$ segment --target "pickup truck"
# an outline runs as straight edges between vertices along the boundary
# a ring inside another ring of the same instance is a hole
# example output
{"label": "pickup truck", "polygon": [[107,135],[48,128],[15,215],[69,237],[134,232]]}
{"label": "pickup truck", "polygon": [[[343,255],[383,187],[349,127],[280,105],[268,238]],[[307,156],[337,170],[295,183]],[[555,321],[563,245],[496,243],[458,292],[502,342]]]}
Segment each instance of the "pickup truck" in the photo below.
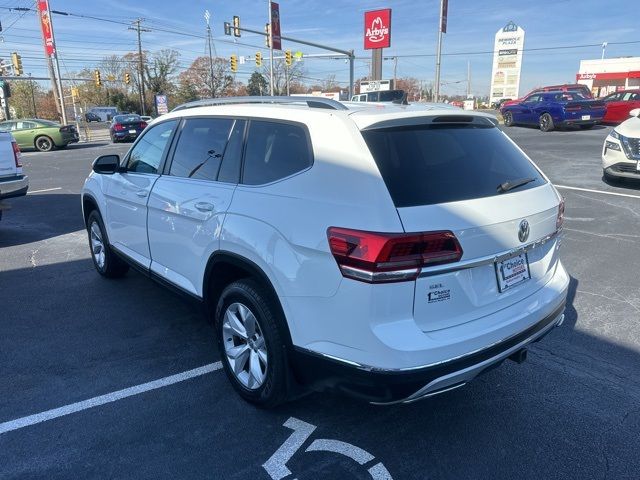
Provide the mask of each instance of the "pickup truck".
{"label": "pickup truck", "polygon": [[21,154],[20,150],[15,140],[9,132],[4,132],[0,131],[0,218],[1,220],[3,210],[8,208],[8,204],[4,202],[5,199],[23,196],[28,192],[28,177],[22,172]]}

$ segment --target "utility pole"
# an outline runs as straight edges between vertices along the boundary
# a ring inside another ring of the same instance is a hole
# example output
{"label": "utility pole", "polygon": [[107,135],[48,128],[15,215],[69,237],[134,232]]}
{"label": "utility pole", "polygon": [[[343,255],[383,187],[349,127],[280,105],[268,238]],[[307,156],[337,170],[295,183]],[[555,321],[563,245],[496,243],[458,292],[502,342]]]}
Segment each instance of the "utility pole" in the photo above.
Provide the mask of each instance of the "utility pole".
{"label": "utility pole", "polygon": [[33,118],[37,118],[37,112],[35,99],[34,88],[34,84],[32,79],[31,78],[31,73],[28,74],[29,78],[30,88],[31,92],[31,96],[33,108]]}
{"label": "utility pole", "polygon": [[214,72],[213,65],[212,48],[212,44],[210,22],[210,12],[206,9],[204,16],[206,21],[207,27],[207,36],[208,50],[210,73],[210,81],[211,97],[214,98]]}
{"label": "utility pole", "polygon": [[471,96],[471,74],[470,61],[468,61],[468,65],[467,82],[467,98],[470,98]]}
{"label": "utility pole", "polygon": [[398,57],[396,56],[394,56],[394,88],[398,88],[396,87],[397,77],[397,71]]}
{"label": "utility pole", "polygon": [[139,72],[139,88],[141,111],[141,115],[146,115],[145,106],[144,74],[143,67],[142,47],[141,40],[141,32],[149,32],[152,30],[141,28],[141,23],[144,19],[139,18],[133,22],[136,27],[129,27],[128,29],[137,31],[138,48],[139,58],[139,64],[138,68]]}
{"label": "utility pole", "polygon": [[273,96],[274,94],[274,84],[273,86],[274,75],[273,50],[272,13],[271,0],[268,0],[268,14],[269,24],[268,22],[269,27],[268,32],[269,38],[270,60],[270,95]]}
{"label": "utility pole", "polygon": [[438,30],[438,35],[435,76],[434,97],[434,102],[439,102],[440,92],[441,60],[441,56],[443,33],[446,33],[447,14],[448,6],[448,0],[440,0],[440,12]]}

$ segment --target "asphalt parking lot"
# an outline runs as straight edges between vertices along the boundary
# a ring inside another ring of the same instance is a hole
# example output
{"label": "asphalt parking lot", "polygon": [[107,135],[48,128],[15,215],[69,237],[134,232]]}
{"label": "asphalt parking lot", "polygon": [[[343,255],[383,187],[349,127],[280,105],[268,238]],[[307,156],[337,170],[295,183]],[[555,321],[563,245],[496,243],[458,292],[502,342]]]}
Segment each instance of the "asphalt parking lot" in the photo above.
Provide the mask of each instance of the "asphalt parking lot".
{"label": "asphalt parking lot", "polygon": [[240,401],[221,371],[211,327],[196,306],[133,271],[120,281],[104,280],[93,270],[81,217],[79,193],[93,159],[103,153],[125,153],[128,145],[92,144],[71,145],[66,151],[23,153],[24,168],[30,177],[30,195],[13,201],[0,226],[0,478],[66,478],[365,479],[559,478],[566,479],[638,479],[640,470],[640,291],[640,182],[604,183],[600,163],[601,145],[610,128],[543,133],[535,129],[512,127],[505,131],[533,158],[566,197],[566,217],[562,256],[572,281],[565,323],[530,349],[528,361],[520,366],[509,361],[463,388],[409,405],[380,408],[330,394],[313,394],[269,411],[256,409]]}

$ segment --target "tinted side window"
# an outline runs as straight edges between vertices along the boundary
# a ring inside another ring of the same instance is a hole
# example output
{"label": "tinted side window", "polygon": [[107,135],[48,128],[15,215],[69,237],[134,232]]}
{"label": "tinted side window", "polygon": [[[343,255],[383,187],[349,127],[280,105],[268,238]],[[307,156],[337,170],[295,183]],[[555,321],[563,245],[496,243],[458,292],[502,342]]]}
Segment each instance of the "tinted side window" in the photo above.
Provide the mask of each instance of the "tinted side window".
{"label": "tinted side window", "polygon": [[177,120],[171,120],[154,126],[145,132],[138,142],[133,148],[129,156],[127,167],[127,171],[132,172],[156,174],[171,137],[177,125]]}
{"label": "tinted side window", "polygon": [[216,180],[233,121],[232,119],[201,118],[186,119],[177,143],[170,169],[170,175],[182,177],[206,180]]}
{"label": "tinted side window", "polygon": [[300,126],[292,124],[260,121],[251,121],[249,127],[245,157],[243,177],[243,183],[251,185],[265,184],[281,179],[310,167],[312,163],[311,150],[305,130]]}
{"label": "tinted side window", "polygon": [[235,124],[229,138],[224,154],[222,164],[219,171],[218,177],[218,181],[230,183],[238,183],[240,179],[242,152],[246,122],[245,120],[236,120]]}
{"label": "tinted side window", "polygon": [[443,203],[493,196],[501,194],[498,188],[502,183],[519,179],[532,179],[532,181],[511,191],[516,192],[542,185],[546,182],[529,160],[496,127],[450,124],[436,125],[422,125],[363,131],[363,136],[373,156],[396,207],[405,207]]}

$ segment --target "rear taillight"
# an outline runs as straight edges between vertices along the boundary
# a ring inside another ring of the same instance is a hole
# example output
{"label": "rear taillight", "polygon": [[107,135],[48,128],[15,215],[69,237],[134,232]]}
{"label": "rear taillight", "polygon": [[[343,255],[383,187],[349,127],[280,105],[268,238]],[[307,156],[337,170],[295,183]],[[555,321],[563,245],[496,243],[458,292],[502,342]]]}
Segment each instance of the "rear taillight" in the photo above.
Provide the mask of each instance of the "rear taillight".
{"label": "rear taillight", "polygon": [[462,257],[463,251],[455,235],[449,231],[402,234],[393,234],[362,231],[335,227],[330,227],[327,232],[331,252],[336,260],[344,277],[371,283],[381,283],[414,280],[419,276],[422,267],[444,264],[458,261]]}
{"label": "rear taillight", "polygon": [[119,124],[114,124],[113,128],[115,129],[113,130],[120,131],[125,130],[125,127],[123,125]]}
{"label": "rear taillight", "polygon": [[20,168],[22,167],[21,158],[21,153],[19,147],[15,141],[12,142],[12,143],[14,158],[16,168]]}
{"label": "rear taillight", "polygon": [[61,133],[70,131],[70,127],[68,126],[64,126],[59,128],[59,132],[61,132]]}
{"label": "rear taillight", "polygon": [[574,106],[566,106],[565,109],[567,111],[577,111],[581,110],[581,106],[577,105],[572,105]]}
{"label": "rear taillight", "polygon": [[141,122],[140,124],[140,128],[144,129],[145,128],[147,127],[147,123],[145,122]]}
{"label": "rear taillight", "polygon": [[558,212],[556,222],[556,229],[559,230],[562,228],[564,221],[565,203],[564,199],[561,199],[558,208]]}

